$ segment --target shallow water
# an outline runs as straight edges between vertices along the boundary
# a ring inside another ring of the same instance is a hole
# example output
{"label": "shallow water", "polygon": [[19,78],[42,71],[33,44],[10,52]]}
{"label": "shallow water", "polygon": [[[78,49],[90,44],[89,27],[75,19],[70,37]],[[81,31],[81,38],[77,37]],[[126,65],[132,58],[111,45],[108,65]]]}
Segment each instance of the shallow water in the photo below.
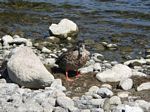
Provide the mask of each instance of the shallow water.
{"label": "shallow water", "polygon": [[[79,27],[80,31],[78,39],[89,39],[93,40],[98,43],[104,41],[110,43],[114,43],[118,45],[118,50],[115,51],[107,50],[102,51],[95,49],[91,49],[91,51],[103,53],[107,59],[116,60],[120,61],[124,60],[124,57],[138,58],[144,55],[144,51],[146,46],[150,46],[150,0],[0,0],[0,37],[6,34],[18,34],[23,35],[27,38],[41,38],[45,37],[49,35],[48,28],[51,23],[57,23],[63,18],[68,18],[74,21]],[[92,44],[91,47],[92,48]]]}

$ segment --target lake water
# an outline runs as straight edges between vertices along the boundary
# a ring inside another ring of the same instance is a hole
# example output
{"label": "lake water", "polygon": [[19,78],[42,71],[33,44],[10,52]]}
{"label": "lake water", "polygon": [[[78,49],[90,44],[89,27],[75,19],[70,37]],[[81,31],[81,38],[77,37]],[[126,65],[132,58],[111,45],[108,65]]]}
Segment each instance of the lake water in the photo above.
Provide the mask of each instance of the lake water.
{"label": "lake water", "polygon": [[150,0],[0,0],[0,36],[7,34],[14,34],[19,33],[23,35],[27,38],[42,38],[49,35],[48,28],[51,23],[58,23],[61,19],[66,18],[73,20],[79,27],[80,32],[78,39],[88,39],[93,40],[97,43],[104,41],[117,44],[119,48],[118,50],[114,51],[109,50],[101,51],[95,49],[95,51],[103,54],[109,59],[121,61],[125,57],[139,58],[144,56],[145,47],[150,46]]}

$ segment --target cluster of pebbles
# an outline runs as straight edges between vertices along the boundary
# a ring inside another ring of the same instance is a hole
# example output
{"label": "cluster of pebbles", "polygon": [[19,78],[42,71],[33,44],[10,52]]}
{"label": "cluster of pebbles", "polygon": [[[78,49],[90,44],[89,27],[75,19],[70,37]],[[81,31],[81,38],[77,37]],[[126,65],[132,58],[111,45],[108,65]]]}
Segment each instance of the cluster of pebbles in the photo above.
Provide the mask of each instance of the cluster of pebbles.
{"label": "cluster of pebbles", "polygon": [[[95,85],[90,87],[82,96],[77,96],[69,97],[67,88],[63,85],[61,79],[54,79],[53,74],[47,72],[45,68],[43,72],[40,68],[43,68],[43,64],[47,66],[54,67],[59,67],[55,63],[56,60],[61,53],[69,50],[65,47],[58,49],[50,49],[44,46],[39,50],[39,43],[32,44],[31,40],[23,38],[17,35],[12,36],[8,35],[2,36],[0,47],[1,73],[0,84],[0,112],[64,112],[150,112],[150,77],[149,79],[150,71],[150,59],[140,59],[130,60],[123,63],[122,64],[115,61],[110,62],[106,60],[102,54],[97,53],[93,53],[91,58],[84,67],[79,69],[81,74],[96,73],[95,81],[102,83],[100,86]],[[43,73],[36,76],[37,70],[36,65],[40,64],[39,72]],[[132,91],[143,94],[142,95],[132,94],[131,95]],[[62,26],[54,25],[51,29],[55,30],[54,26],[58,26],[60,30]],[[112,85],[114,83],[118,83],[117,88]],[[14,80],[13,76],[17,77],[19,80]],[[32,56],[29,56],[28,52],[30,52]],[[31,62],[27,62],[29,57]],[[136,81],[133,77],[138,77]],[[137,82],[141,82],[140,84],[136,85]],[[65,37],[69,36],[64,33]],[[140,96],[148,96],[145,98]],[[50,81],[46,78],[51,78]],[[73,29],[78,30],[77,27]],[[114,48],[117,46],[111,46]],[[24,76],[20,76],[21,73]],[[34,73],[34,76],[30,75]],[[57,34],[59,32],[54,32]],[[74,35],[76,34],[74,31]],[[46,75],[50,75],[50,77]],[[31,86],[27,84],[33,85]],[[39,58],[41,61],[40,63]]]}

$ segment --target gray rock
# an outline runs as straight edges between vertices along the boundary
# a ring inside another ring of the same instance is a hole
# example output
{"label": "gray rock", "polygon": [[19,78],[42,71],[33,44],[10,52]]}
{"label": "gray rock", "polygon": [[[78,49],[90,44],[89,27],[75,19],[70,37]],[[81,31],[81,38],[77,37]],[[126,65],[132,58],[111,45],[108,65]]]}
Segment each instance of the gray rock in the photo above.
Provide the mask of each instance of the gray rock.
{"label": "gray rock", "polygon": [[55,107],[53,112],[69,112],[68,109],[65,109],[61,107]]}
{"label": "gray rock", "polygon": [[91,72],[93,72],[93,65],[89,65],[91,66],[84,67],[79,69],[79,70],[81,74],[85,74]]}
{"label": "gray rock", "polygon": [[53,67],[57,65],[55,65],[56,59],[54,58],[47,58],[49,59],[45,59],[44,62],[45,64],[50,66]]}
{"label": "gray rock", "polygon": [[40,104],[42,104],[42,102],[44,102],[47,98],[48,100],[48,94],[47,94],[43,92],[37,92],[39,93],[35,93],[29,98],[27,99],[32,100],[33,100]]}
{"label": "gray rock", "polygon": [[78,31],[78,28],[76,24],[72,21],[68,19],[63,19],[59,22],[61,23],[56,24],[52,24],[49,28],[50,32],[54,35],[56,36],[63,37],[67,38],[69,36],[73,37],[77,35]]}
{"label": "gray rock", "polygon": [[97,53],[93,53],[91,59],[92,59],[96,62],[102,62],[100,61],[104,60],[104,56],[101,54]]}
{"label": "gray rock", "polygon": [[63,92],[62,91],[62,90],[55,89],[51,92],[50,96],[55,98],[60,97],[66,97],[65,93]]}
{"label": "gray rock", "polygon": [[84,109],[82,110],[80,111],[82,112],[91,112],[90,109]]}
{"label": "gray rock", "polygon": [[8,35],[6,35],[2,37],[3,45],[4,46],[9,46],[9,42],[10,44],[13,40],[12,36]]}
{"label": "gray rock", "polygon": [[63,85],[62,87],[62,83],[61,79],[56,79],[52,82],[51,87],[62,91],[66,91],[66,89]]}
{"label": "gray rock", "polygon": [[120,64],[115,65],[112,69],[110,69],[105,71],[101,73],[96,74],[96,78],[101,81],[104,82],[116,82],[121,80],[132,76],[132,71],[128,66]]}
{"label": "gray rock", "polygon": [[102,107],[104,104],[105,99],[92,99],[88,102],[92,105]]}
{"label": "gray rock", "polygon": [[93,66],[93,72],[98,73],[99,71],[100,73],[102,69],[100,63],[95,63]]}
{"label": "gray rock", "polygon": [[118,97],[123,98],[127,98],[129,96],[129,92],[125,91],[121,92],[118,92],[117,95]]}
{"label": "gray rock", "polygon": [[17,47],[12,51],[12,55],[7,64],[7,69],[9,77],[12,81],[22,86],[24,86],[30,88],[42,88],[46,86],[50,86],[50,85],[54,79],[53,75],[50,73],[49,73],[40,60],[33,52],[29,47]]}
{"label": "gray rock", "polygon": [[132,88],[133,84],[133,80],[129,78],[121,80],[119,85],[120,85],[123,90],[128,90]]}
{"label": "gray rock", "polygon": [[123,63],[126,65],[132,64],[134,66],[138,66],[144,64],[146,64],[146,60],[142,58],[143,59],[138,59],[130,60]]}
{"label": "gray rock", "polygon": [[0,79],[0,83],[6,83],[6,81],[3,77],[3,79]]}
{"label": "gray rock", "polygon": [[43,110],[42,112],[54,112],[53,109],[54,111],[54,107],[50,105],[47,104],[43,106],[42,104]]}
{"label": "gray rock", "polygon": [[91,92],[96,93],[98,91],[99,87],[97,86],[94,86],[90,87],[88,91]]}
{"label": "gray rock", "polygon": [[42,48],[42,53],[51,53],[52,51],[45,47]]}
{"label": "gray rock", "polygon": [[115,108],[111,111],[113,112],[144,112],[140,107],[136,106],[131,106],[122,104],[120,105],[119,105]]}
{"label": "gray rock", "polygon": [[110,112],[111,105],[110,104],[110,100],[109,99],[105,99],[103,106],[104,111],[106,112]]}
{"label": "gray rock", "polygon": [[113,105],[118,105],[122,103],[120,97],[116,96],[112,96],[109,100],[110,104]]}
{"label": "gray rock", "polygon": [[101,96],[102,98],[109,97],[113,95],[113,92],[107,88],[99,88],[99,91],[98,89],[97,94]]}
{"label": "gray rock", "polygon": [[92,64],[86,67],[80,68],[79,70],[81,74],[83,73],[84,74],[85,73],[94,72],[98,73],[96,72],[101,72],[101,68],[102,70],[100,63],[96,63]]}
{"label": "gray rock", "polygon": [[67,109],[71,110],[75,108],[74,105],[74,103],[72,99],[68,97],[58,97],[57,100],[56,100],[58,105],[66,109]]}
{"label": "gray rock", "polygon": [[92,111],[90,112],[103,112],[105,111],[101,108],[95,108],[90,110]]}
{"label": "gray rock", "polygon": [[15,37],[11,43],[12,44],[18,44],[16,45],[20,44],[18,45],[22,44],[26,44],[24,45],[31,47],[32,46],[32,42],[29,40],[24,38],[18,37],[16,39]]}
{"label": "gray rock", "polygon": [[42,106],[40,105],[36,102],[31,100],[30,102],[26,102],[21,105],[18,107],[16,112],[42,112],[43,110]]}
{"label": "gray rock", "polygon": [[137,87],[137,91],[148,90],[150,89],[150,82],[145,82],[147,83],[142,83],[141,85]]}
{"label": "gray rock", "polygon": [[148,76],[144,73],[140,72],[136,70],[132,70],[132,75],[135,76],[145,77]]}
{"label": "gray rock", "polygon": [[50,105],[54,107],[56,104],[56,99],[52,97],[47,97],[47,99],[46,97],[42,103],[41,101],[41,105],[45,107],[48,105]]}
{"label": "gray rock", "polygon": [[150,102],[149,102],[142,100],[136,100],[135,103],[143,109],[145,109],[143,110],[148,112],[150,109]]}
{"label": "gray rock", "polygon": [[11,83],[0,83],[0,91],[1,89],[0,94],[2,95],[4,94],[9,95],[13,95],[11,94],[15,93],[15,91],[20,87],[18,85]]}
{"label": "gray rock", "polygon": [[107,88],[111,90],[112,90],[112,86],[109,84],[102,84],[101,87],[103,88]]}

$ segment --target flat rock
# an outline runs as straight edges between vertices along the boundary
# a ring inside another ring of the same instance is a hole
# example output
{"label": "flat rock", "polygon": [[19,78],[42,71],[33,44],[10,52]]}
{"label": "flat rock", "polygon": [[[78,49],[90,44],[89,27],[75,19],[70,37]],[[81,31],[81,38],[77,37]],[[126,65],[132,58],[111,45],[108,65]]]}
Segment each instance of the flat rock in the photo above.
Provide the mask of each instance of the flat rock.
{"label": "flat rock", "polygon": [[22,86],[30,88],[42,88],[48,86],[50,86],[52,82],[54,79],[53,75],[50,73],[48,71],[44,66],[40,60],[29,47],[18,47],[14,49],[11,54],[12,54],[10,59],[9,60],[7,64],[7,69],[9,77],[12,81]]}
{"label": "flat rock", "polygon": [[104,82],[116,82],[121,80],[132,76],[132,70],[127,66],[122,64],[118,64],[116,65],[111,69],[109,69],[101,73],[96,74],[96,78],[101,81]]}
{"label": "flat rock", "polygon": [[137,91],[148,90],[150,89],[150,82],[145,82],[147,83],[142,83],[141,85],[137,87]]}

